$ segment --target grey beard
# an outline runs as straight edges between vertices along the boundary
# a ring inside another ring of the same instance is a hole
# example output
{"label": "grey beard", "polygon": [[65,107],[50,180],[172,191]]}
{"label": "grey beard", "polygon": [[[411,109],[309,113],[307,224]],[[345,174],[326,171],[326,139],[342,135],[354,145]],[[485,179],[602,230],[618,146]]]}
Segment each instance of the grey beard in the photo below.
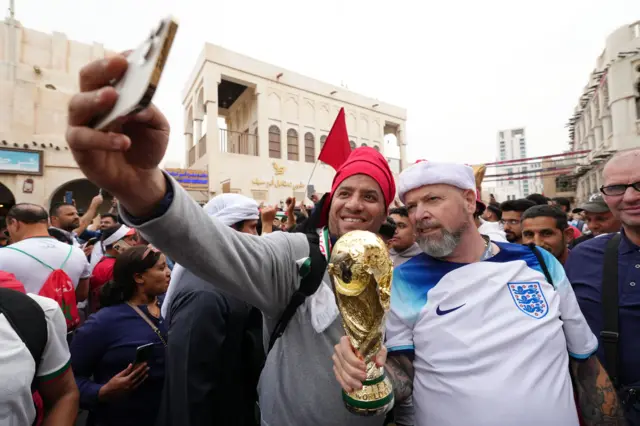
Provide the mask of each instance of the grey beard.
{"label": "grey beard", "polygon": [[469,224],[466,223],[454,232],[450,232],[441,227],[442,238],[438,240],[434,238],[422,237],[418,237],[416,241],[424,253],[435,258],[443,258],[452,254],[461,241],[462,235],[467,228]]}

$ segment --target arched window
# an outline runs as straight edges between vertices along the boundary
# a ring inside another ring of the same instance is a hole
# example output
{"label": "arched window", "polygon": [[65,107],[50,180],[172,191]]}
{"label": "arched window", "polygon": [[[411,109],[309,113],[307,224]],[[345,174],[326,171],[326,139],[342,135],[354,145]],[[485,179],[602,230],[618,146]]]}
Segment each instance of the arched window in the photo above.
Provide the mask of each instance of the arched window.
{"label": "arched window", "polygon": [[297,131],[293,129],[289,129],[287,133],[287,148],[288,160],[297,161],[299,160],[298,135]]}
{"label": "arched window", "polygon": [[315,139],[313,133],[307,132],[304,137],[305,145],[305,162],[311,163],[315,163]]}
{"label": "arched window", "polygon": [[324,135],[320,137],[320,147],[322,151],[322,147],[323,148],[327,138],[328,137]]}
{"label": "arched window", "polygon": [[276,158],[281,159],[281,134],[280,130],[278,126],[272,125],[269,129],[269,158]]}
{"label": "arched window", "polygon": [[376,151],[380,152],[380,147],[378,145],[374,145],[373,147]]}
{"label": "arched window", "polygon": [[362,147],[366,147],[369,146],[365,143],[362,143],[361,146]]}
{"label": "arched window", "polygon": [[355,142],[351,141],[349,142],[350,144],[351,150],[355,150],[356,149],[356,145]]}

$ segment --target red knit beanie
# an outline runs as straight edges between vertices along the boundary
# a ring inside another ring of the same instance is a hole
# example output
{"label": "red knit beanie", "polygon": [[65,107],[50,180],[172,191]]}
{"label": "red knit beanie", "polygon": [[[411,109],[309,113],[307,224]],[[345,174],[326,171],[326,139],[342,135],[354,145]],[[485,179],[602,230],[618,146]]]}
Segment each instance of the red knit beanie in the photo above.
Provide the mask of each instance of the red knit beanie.
{"label": "red knit beanie", "polygon": [[396,186],[394,178],[387,161],[380,152],[370,147],[361,147],[352,151],[349,157],[337,172],[333,180],[330,194],[323,207],[322,222],[320,226],[326,225],[331,201],[336,190],[344,180],[352,176],[360,174],[366,175],[377,181],[385,200],[385,206],[387,207],[393,202],[396,192]]}

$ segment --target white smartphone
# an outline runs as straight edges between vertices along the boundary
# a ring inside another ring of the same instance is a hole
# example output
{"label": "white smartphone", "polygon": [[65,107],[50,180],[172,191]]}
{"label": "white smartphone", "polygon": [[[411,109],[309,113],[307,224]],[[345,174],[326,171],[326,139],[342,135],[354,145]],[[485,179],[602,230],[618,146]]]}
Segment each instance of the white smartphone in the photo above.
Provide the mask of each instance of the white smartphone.
{"label": "white smartphone", "polygon": [[159,82],[178,28],[178,23],[174,18],[170,17],[162,20],[150,33],[149,37],[136,49],[128,57],[128,69],[120,80],[114,83],[114,87],[120,96],[111,111],[104,115],[96,118],[89,126],[95,129],[104,130],[118,118],[137,113],[145,108],[150,104]]}

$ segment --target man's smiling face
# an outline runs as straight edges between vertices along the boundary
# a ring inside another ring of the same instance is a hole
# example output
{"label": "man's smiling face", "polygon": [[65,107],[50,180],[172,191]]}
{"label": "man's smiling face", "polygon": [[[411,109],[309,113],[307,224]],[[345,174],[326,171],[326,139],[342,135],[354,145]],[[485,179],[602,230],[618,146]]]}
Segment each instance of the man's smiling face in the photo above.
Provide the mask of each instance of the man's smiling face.
{"label": "man's smiling face", "polygon": [[370,176],[359,174],[345,179],[336,190],[331,201],[328,224],[330,233],[336,237],[340,237],[346,233],[355,230],[364,230],[377,233],[386,218],[386,205],[384,197],[378,183]]}

